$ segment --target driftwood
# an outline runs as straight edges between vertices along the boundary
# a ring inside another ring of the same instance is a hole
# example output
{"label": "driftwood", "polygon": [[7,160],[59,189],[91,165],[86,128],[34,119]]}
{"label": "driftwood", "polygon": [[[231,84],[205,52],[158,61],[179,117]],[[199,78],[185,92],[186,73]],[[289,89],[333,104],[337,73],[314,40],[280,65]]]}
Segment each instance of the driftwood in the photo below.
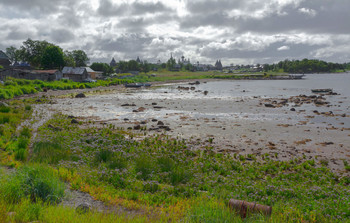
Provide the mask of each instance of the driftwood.
{"label": "driftwood", "polygon": [[270,216],[272,212],[272,208],[273,207],[269,206],[258,204],[255,202],[250,202],[239,200],[231,199],[229,202],[229,206],[231,210],[234,210],[238,212],[242,218],[245,218],[246,217],[248,213],[260,213],[267,216]]}

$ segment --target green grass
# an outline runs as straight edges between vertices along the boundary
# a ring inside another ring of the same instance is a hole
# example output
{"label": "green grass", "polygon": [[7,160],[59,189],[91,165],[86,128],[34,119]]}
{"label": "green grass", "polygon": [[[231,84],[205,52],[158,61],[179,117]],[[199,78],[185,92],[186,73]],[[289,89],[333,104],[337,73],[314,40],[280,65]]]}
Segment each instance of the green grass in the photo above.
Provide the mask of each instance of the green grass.
{"label": "green grass", "polygon": [[[221,207],[219,203],[227,203],[230,198],[274,206],[276,222],[294,222],[296,218],[312,222],[315,217],[318,222],[342,222],[350,219],[350,211],[347,207],[350,201],[350,193],[348,189],[350,178],[345,176],[341,177],[333,173],[325,166],[319,165],[318,162],[300,157],[289,161],[275,161],[267,156],[251,156],[252,161],[246,160],[244,156],[233,156],[226,154],[214,153],[209,150],[193,151],[187,149],[186,142],[159,136],[151,137],[138,141],[127,139],[111,126],[103,128],[90,127],[79,128],[75,125],[70,124],[70,119],[63,116],[58,116],[49,123],[62,129],[61,131],[55,131],[45,126],[41,128],[38,135],[37,142],[55,142],[58,138],[61,143],[60,150],[67,154],[60,162],[60,167],[79,177],[75,178],[68,177],[75,188],[84,188],[90,184],[88,191],[95,193],[90,187],[100,188],[97,195],[112,202],[115,197],[124,200],[121,204],[135,206],[171,209],[174,205],[181,209],[176,212],[183,216],[187,209],[178,204],[186,204],[190,201],[205,196],[214,203],[213,216],[232,216],[226,209]],[[202,206],[198,210],[194,208],[193,213],[203,212],[204,218],[211,218],[204,214],[212,207]],[[52,158],[39,155],[34,151],[34,157],[42,157],[41,161],[33,157],[33,160],[46,163]],[[194,222],[203,221],[193,216],[202,214],[194,214],[189,219]],[[55,153],[56,149],[52,148],[47,150]],[[287,211],[282,207],[288,207]]]}
{"label": "green grass", "polygon": [[[9,99],[26,94],[31,94],[39,92],[45,90],[43,89],[60,90],[81,89],[88,88],[92,88],[100,86],[107,86],[127,83],[131,81],[127,80],[115,79],[103,80],[99,80],[95,82],[88,83],[84,83],[74,82],[70,80],[66,80],[54,81],[49,82],[38,80],[29,80],[9,78],[9,79],[5,81],[4,85],[0,84],[0,99]],[[30,110],[30,106],[25,109]]]}
{"label": "green grass", "polygon": [[41,165],[28,165],[20,168],[15,172],[8,176],[1,179],[1,185],[0,187],[1,195],[0,195],[2,199],[11,204],[21,202],[22,199],[29,198],[33,202],[39,202],[39,201],[56,203],[60,201],[64,194],[65,185],[59,180],[57,175],[49,168]]}

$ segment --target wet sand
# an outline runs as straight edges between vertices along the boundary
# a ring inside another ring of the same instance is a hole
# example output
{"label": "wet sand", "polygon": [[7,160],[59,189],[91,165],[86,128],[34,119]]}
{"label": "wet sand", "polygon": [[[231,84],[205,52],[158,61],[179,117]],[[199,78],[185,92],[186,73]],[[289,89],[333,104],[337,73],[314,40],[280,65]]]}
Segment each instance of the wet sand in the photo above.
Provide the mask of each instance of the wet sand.
{"label": "wet sand", "polygon": [[[53,98],[54,103],[50,105],[40,105],[41,107],[79,117],[83,120],[89,119],[101,124],[105,123],[129,129],[141,137],[158,134],[166,134],[172,137],[187,140],[190,149],[203,149],[208,148],[220,152],[235,154],[270,154],[271,159],[288,160],[298,157],[328,161],[328,165],[333,171],[344,172],[343,160],[350,162],[350,126],[348,126],[349,110],[344,113],[344,109],[337,109],[337,104],[331,105],[327,104],[319,105],[309,103],[305,106],[298,106],[290,100],[287,104],[280,104],[282,98],[269,98],[257,96],[251,97],[229,97],[223,98],[211,94],[210,90],[207,94],[196,85],[188,85],[188,82],[171,84],[169,88],[163,86],[150,89],[127,89],[121,86],[99,89],[103,92],[88,93],[86,98]],[[341,96],[336,96],[339,102],[348,99]],[[266,107],[269,103],[274,103],[273,107]],[[328,97],[324,95],[324,101],[327,102]],[[68,95],[75,91],[67,91]],[[326,120],[331,116],[331,121]],[[81,92],[79,89],[74,92]],[[186,89],[187,87],[196,89]]]}

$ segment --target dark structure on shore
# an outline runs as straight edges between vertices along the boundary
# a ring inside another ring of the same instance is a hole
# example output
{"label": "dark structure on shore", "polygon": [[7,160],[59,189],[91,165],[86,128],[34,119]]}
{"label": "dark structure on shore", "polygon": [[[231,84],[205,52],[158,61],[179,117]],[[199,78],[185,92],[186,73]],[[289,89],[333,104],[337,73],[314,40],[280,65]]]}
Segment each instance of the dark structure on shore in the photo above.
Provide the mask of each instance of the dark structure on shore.
{"label": "dark structure on shore", "polygon": [[0,66],[2,66],[4,68],[9,68],[11,64],[11,63],[8,57],[4,52],[0,50]]}
{"label": "dark structure on shore", "polygon": [[110,67],[114,68],[115,66],[116,68],[117,64],[114,58],[115,57],[113,57],[110,63]]}
{"label": "dark structure on shore", "polygon": [[215,64],[215,68],[218,70],[222,70],[223,68],[221,61],[222,60],[217,60]]}

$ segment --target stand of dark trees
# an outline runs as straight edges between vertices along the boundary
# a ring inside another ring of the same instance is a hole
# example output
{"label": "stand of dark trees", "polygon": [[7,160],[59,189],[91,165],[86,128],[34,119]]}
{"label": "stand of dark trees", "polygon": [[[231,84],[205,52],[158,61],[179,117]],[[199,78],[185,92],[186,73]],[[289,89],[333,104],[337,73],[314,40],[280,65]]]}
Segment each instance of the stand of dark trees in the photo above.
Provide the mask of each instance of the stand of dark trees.
{"label": "stand of dark trees", "polygon": [[320,73],[333,72],[347,69],[349,66],[349,64],[341,64],[337,63],[327,62],[320,60],[310,59],[312,60],[306,59],[302,59],[304,60],[288,60],[280,61],[279,63],[275,64],[264,64],[264,70],[265,72],[272,71],[280,71],[282,68],[284,72],[293,73]]}

